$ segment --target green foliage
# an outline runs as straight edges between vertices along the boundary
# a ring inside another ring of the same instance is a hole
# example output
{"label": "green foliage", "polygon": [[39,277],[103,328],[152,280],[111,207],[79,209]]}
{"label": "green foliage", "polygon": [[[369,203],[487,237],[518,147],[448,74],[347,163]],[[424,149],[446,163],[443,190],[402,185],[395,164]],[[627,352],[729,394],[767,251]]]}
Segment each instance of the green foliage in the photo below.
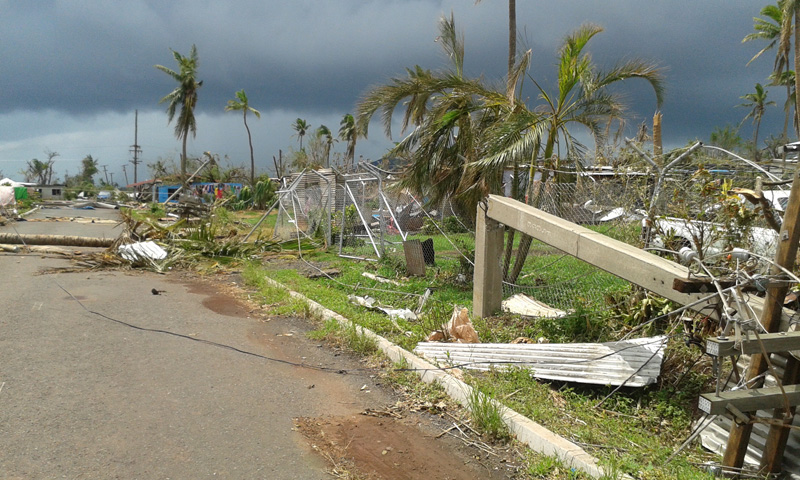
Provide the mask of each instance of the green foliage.
{"label": "green foliage", "polygon": [[162,217],[166,215],[166,212],[164,208],[164,204],[154,202],[149,204],[149,212],[154,216],[158,218]]}

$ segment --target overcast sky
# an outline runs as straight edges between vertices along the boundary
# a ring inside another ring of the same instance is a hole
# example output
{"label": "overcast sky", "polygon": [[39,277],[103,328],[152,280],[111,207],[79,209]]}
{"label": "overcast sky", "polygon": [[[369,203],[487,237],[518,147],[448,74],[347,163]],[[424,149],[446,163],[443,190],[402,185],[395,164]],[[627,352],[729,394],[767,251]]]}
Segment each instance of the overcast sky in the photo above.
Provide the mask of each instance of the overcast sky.
{"label": "overcast sky", "polygon": [[[476,5],[474,0],[138,0],[114,1],[0,0],[0,174],[16,178],[31,158],[46,159],[45,150],[58,152],[55,169],[59,177],[78,173],[81,159],[89,153],[107,167],[116,183],[126,184],[121,166],[131,161],[130,147],[134,142],[134,110],[139,110],[138,140],[145,164],[161,158],[179,159],[180,146],[158,100],[175,87],[173,80],[153,67],[156,63],[175,69],[171,48],[185,55],[195,43],[199,54],[198,76],[203,82],[197,107],[197,137],[189,142],[190,157],[209,151],[229,158],[233,165],[249,165],[249,152],[241,115],[223,110],[238,89],[245,89],[252,106],[262,112],[261,120],[249,117],[258,171],[272,170],[272,156],[298,147],[291,125],[298,116],[315,128],[324,123],[335,133],[344,114],[352,112],[361,95],[372,85],[381,84],[416,64],[436,70],[447,65],[436,42],[438,19],[452,11],[466,41],[466,72],[493,82],[501,80],[507,68],[507,0],[484,0]],[[747,112],[739,97],[754,90],[755,82],[765,83],[772,66],[772,51],[746,68],[746,63],[764,44],[742,43],[764,3],[751,0],[658,1],[624,0],[554,2],[537,0],[516,0],[520,46],[533,49],[532,77],[544,86],[553,85],[556,52],[565,35],[587,21],[606,28],[588,46],[596,63],[609,68],[619,59],[641,58],[652,60],[666,69],[667,89],[663,110],[664,147],[680,146],[695,138],[705,141],[715,126],[738,125]],[[625,83],[630,112],[628,136],[643,121],[650,123],[657,104],[644,82],[631,81]],[[374,126],[368,140],[360,140],[355,154],[376,160],[392,143]],[[769,107],[762,125],[760,138],[782,131],[783,116],[781,107]],[[782,105],[786,94],[778,87],[769,87],[769,98]],[[522,95],[537,101],[529,81]],[[742,137],[751,138],[750,123],[742,126]],[[140,165],[139,181],[150,176]],[[133,170],[128,165],[128,181],[133,183]],[[343,151],[345,146],[336,143],[334,151]]]}

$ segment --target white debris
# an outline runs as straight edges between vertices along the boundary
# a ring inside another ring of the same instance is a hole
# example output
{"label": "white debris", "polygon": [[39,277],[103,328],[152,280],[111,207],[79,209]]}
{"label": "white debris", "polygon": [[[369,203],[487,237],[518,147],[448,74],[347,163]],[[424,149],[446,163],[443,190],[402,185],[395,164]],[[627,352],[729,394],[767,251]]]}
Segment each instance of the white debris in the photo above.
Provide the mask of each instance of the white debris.
{"label": "white debris", "polygon": [[546,318],[560,318],[566,316],[567,312],[549,306],[523,294],[519,293],[514,295],[503,301],[501,306],[503,311],[531,317]]}
{"label": "white debris", "polygon": [[134,262],[145,259],[156,260],[162,260],[167,257],[167,252],[153,241],[145,241],[119,246],[118,251],[123,258],[129,261]]}

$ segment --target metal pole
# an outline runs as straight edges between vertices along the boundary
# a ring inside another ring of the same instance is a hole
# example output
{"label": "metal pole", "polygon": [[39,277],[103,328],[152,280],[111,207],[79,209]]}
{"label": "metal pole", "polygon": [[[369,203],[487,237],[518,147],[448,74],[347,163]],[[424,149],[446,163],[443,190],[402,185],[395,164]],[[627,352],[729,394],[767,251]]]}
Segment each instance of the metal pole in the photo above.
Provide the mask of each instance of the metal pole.
{"label": "metal pole", "polygon": [[188,185],[191,180],[212,160],[209,159],[204,162],[182,185],[171,195],[162,203],[166,204],[182,190],[185,185]]}

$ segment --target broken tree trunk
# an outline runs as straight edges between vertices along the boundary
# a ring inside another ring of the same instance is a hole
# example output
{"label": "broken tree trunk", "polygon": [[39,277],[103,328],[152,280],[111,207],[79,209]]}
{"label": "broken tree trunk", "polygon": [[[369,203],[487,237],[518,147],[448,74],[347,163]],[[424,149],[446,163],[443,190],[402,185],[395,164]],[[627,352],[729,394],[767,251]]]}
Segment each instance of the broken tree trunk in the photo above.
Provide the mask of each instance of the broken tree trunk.
{"label": "broken tree trunk", "polygon": [[7,244],[67,246],[86,247],[108,247],[112,245],[115,240],[114,238],[82,237],[78,236],[50,235],[15,234],[0,232],[0,243]]}

